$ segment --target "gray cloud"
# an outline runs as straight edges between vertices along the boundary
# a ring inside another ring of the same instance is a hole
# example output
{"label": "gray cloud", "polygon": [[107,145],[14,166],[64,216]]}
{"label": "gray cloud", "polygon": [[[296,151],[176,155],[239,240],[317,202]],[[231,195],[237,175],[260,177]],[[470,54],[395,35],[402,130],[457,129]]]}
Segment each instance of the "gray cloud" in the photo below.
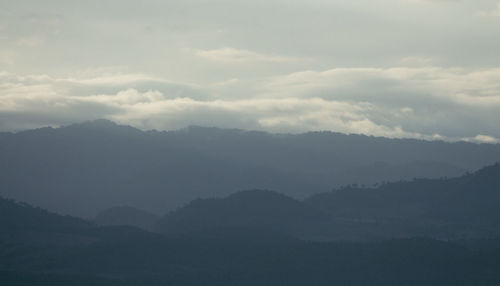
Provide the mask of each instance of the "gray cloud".
{"label": "gray cloud", "polygon": [[332,1],[318,0],[222,1],[188,0],[182,2],[146,0],[139,5],[137,1],[89,1],[81,2],[20,0],[0,2],[0,129],[14,130],[44,125],[56,125],[103,117],[143,128],[172,129],[194,124],[293,132],[313,130],[329,130],[396,137],[435,138],[493,141],[500,137],[499,118],[500,102],[500,32],[496,15],[499,1],[438,1],[388,0]]}
{"label": "gray cloud", "polygon": [[500,2],[497,2],[495,6],[490,10],[486,11],[482,11],[478,12],[478,15],[481,17],[500,17]]}
{"label": "gray cloud", "polygon": [[[497,111],[500,107],[499,84],[500,70],[495,69],[467,72],[463,70],[434,67],[412,68],[398,68],[386,69],[368,68],[326,70],[322,72],[308,71],[242,83],[237,80],[227,84],[193,87],[139,74],[120,74],[89,78],[62,79],[45,76],[31,76],[25,77],[4,73],[0,77],[0,91],[2,102],[0,113],[4,123],[3,129],[12,129],[32,125],[37,121],[41,124],[58,125],[87,119],[106,118],[145,129],[176,129],[191,125],[204,125],[266,130],[277,132],[297,132],[313,130],[329,130],[392,137],[406,137],[430,139],[461,140],[495,142],[499,136],[500,128],[494,123],[500,121],[500,116]],[[254,87],[246,92],[241,86],[242,96],[234,97],[231,92],[225,94],[224,89],[236,90],[241,84]],[[136,87],[155,86],[159,89],[140,90]]]}
{"label": "gray cloud", "polygon": [[249,64],[262,62],[277,63],[289,63],[298,61],[299,59],[290,57],[271,55],[261,54],[253,51],[236,49],[228,47],[218,49],[210,50],[196,50],[195,55],[203,59],[214,61],[219,63],[238,64]]}

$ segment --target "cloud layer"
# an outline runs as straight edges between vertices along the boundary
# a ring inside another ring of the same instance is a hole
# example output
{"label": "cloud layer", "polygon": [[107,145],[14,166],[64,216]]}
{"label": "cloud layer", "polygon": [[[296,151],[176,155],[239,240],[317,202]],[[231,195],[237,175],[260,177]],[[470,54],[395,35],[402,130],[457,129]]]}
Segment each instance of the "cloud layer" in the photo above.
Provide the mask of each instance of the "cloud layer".
{"label": "cloud layer", "polygon": [[289,57],[261,54],[253,51],[236,49],[228,47],[218,49],[210,50],[198,50],[195,52],[196,56],[204,59],[221,63],[239,63],[244,64],[264,62],[273,63],[286,63],[295,62],[299,60],[297,59]]}
{"label": "cloud layer", "polygon": [[176,129],[192,124],[287,132],[325,130],[393,137],[497,142],[500,137],[500,55],[499,2],[495,0],[473,1],[438,0],[370,0],[348,1],[302,0],[210,1],[200,0],[168,1],[146,0],[100,1],[92,0],[80,2],[19,0],[0,2],[0,130],[18,130],[48,125],[62,125],[90,119],[105,118],[147,129]]}
{"label": "cloud layer", "polygon": [[[0,74],[0,116],[3,123],[0,128],[13,130],[44,125],[62,125],[89,119],[106,118],[145,129],[176,129],[191,125],[204,125],[265,130],[277,132],[298,132],[314,130],[329,130],[348,133],[357,133],[380,136],[454,140],[466,140],[480,142],[497,142],[500,134],[500,127],[495,123],[500,121],[500,69],[484,69],[472,71],[456,68],[429,67],[400,67],[383,69],[377,68],[345,68],[322,71],[306,71],[248,81],[231,80],[228,84],[194,86],[140,74],[120,74],[75,78],[55,78],[44,75],[32,76],[20,76],[4,72]],[[238,96],[233,95],[235,90],[241,90]]]}

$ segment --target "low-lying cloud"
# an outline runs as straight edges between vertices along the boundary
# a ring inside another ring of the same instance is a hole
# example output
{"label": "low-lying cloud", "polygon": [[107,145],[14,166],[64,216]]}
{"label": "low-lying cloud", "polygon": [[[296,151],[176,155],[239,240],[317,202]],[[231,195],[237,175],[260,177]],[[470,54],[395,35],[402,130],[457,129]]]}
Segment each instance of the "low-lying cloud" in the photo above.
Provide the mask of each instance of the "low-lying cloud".
{"label": "low-lying cloud", "polygon": [[276,55],[270,55],[261,53],[253,52],[255,51],[237,49],[229,47],[224,47],[224,48],[209,50],[196,50],[195,55],[203,59],[212,61],[220,63],[235,64],[243,64],[266,63],[291,63],[296,62],[300,59],[295,58]]}
{"label": "low-lying cloud", "polygon": [[275,132],[301,132],[315,130],[328,130],[349,133],[358,133],[377,136],[453,140],[493,143],[499,142],[500,128],[496,123],[500,121],[500,68],[474,70],[426,66],[422,67],[366,68],[340,68],[323,71],[304,71],[279,76],[243,81],[229,78],[226,84],[215,83],[207,86],[195,86],[141,74],[123,74],[119,73],[88,77],[58,78],[42,75],[23,76],[5,72],[0,73],[0,128],[4,130],[17,130],[48,125],[63,125],[90,119],[105,118],[144,129],[168,130],[182,128],[189,125],[205,125],[236,128],[265,130]]}

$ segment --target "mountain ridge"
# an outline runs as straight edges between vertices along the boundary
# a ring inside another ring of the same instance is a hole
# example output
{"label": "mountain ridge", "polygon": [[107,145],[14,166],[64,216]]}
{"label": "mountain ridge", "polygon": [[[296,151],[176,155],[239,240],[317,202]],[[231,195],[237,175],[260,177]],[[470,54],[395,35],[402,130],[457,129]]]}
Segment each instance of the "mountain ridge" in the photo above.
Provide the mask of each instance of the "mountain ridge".
{"label": "mountain ridge", "polygon": [[197,199],[161,218],[156,227],[157,231],[166,234],[176,234],[199,233],[222,228],[238,228],[258,227],[280,232],[303,239],[314,240],[375,240],[399,237],[429,236],[438,239],[478,238],[492,236],[500,236],[500,164],[498,163],[461,177],[448,179],[416,179],[412,181],[387,183],[376,187],[349,186],[329,192],[314,195],[301,201],[268,190],[250,190],[237,192],[222,198]]}
{"label": "mountain ridge", "polygon": [[364,134],[360,133],[345,133],[328,130],[323,130],[299,132],[288,132],[278,133],[261,130],[251,129],[229,128],[212,126],[194,125],[189,125],[182,128],[169,130],[143,129],[129,125],[117,123],[109,119],[99,118],[100,119],[90,120],[59,126],[44,126],[36,128],[16,131],[1,131],[0,135],[11,134],[11,135],[25,133],[37,132],[46,130],[69,129],[78,128],[92,130],[105,130],[120,129],[143,133],[158,133],[162,134],[169,133],[187,133],[185,132],[205,133],[208,131],[215,131],[219,133],[233,133],[240,134],[244,133],[278,137],[318,135],[329,135],[351,137],[369,138],[374,139],[396,141],[421,142],[432,142],[450,144],[454,144],[495,145],[500,145],[500,143],[490,142],[480,142],[460,140],[452,141],[448,141],[438,138],[434,139],[395,137],[390,137]]}
{"label": "mountain ridge", "polygon": [[268,189],[277,191],[299,199],[347,184],[371,185],[376,183],[411,179],[417,177],[454,177],[500,160],[500,145],[490,145],[470,143],[452,143],[370,137],[359,135],[342,135],[330,132],[278,135],[257,131],[230,130],[214,128],[193,128],[186,130],[164,132],[146,131],[104,120],[85,123],[58,128],[46,128],[0,136],[0,194],[62,213],[92,218],[101,210],[119,205],[127,205],[155,213],[163,213],[198,197],[225,196],[237,190],[252,189]]}

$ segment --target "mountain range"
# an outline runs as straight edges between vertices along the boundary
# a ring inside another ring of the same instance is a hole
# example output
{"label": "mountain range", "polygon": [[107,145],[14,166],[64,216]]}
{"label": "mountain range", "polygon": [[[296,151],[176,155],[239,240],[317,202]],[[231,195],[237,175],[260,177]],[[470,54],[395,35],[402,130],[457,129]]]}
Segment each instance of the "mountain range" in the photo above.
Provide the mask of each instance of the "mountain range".
{"label": "mountain range", "polygon": [[377,187],[369,188],[350,186],[324,193],[317,194],[300,201],[272,191],[254,190],[238,192],[224,198],[198,199],[166,215],[157,222],[156,230],[161,233],[172,235],[212,233],[225,230],[250,228],[254,229],[271,230],[302,239],[320,241],[325,240],[368,241],[398,238],[427,237],[438,239],[472,239],[500,236],[500,163],[480,169],[474,173],[451,179],[418,179],[406,182],[387,183]]}
{"label": "mountain range", "polygon": [[[455,241],[441,241],[425,238],[394,239],[381,242],[358,243],[354,242],[313,242],[284,237],[262,229],[241,230],[233,229],[229,237],[227,231],[221,235],[193,234],[181,237],[160,235],[125,226],[109,226],[101,227],[78,218],[58,215],[26,204],[0,198],[0,284],[22,286],[43,285],[58,286],[69,285],[120,286],[143,285],[147,286],[172,285],[236,285],[240,286],[259,285],[344,285],[362,286],[367,285],[379,286],[404,285],[498,285],[500,281],[500,243],[499,239]],[[304,214],[308,218],[311,214],[307,207],[298,206],[297,202],[277,194],[259,191],[254,194],[248,192],[231,196],[227,200],[244,200],[265,197],[285,202],[290,207],[284,213]],[[266,211],[271,215],[277,211]]]}
{"label": "mountain range", "polygon": [[44,128],[14,133],[0,133],[0,195],[33,204],[59,213],[91,218],[101,211],[115,206],[126,205],[154,213],[164,213],[183,205],[194,199],[228,195],[238,190],[259,189],[273,190],[297,199],[301,199],[345,185],[354,184],[371,186],[376,183],[424,178],[456,177],[500,160],[500,145],[459,142],[454,143],[408,139],[394,139],[327,132],[312,132],[301,134],[273,134],[255,131],[198,127],[194,127],[173,131],[143,131],[104,120],[97,120],[58,128]]}

